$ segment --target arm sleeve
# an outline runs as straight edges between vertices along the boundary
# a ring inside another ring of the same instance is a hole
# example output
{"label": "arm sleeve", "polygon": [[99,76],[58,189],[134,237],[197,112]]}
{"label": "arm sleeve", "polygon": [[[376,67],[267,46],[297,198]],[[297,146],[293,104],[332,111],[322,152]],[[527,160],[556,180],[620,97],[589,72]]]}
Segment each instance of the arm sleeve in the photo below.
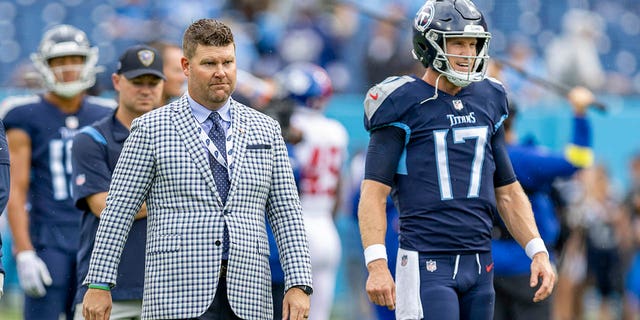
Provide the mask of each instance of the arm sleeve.
{"label": "arm sleeve", "polygon": [[405,130],[394,126],[386,126],[371,132],[369,144],[366,157],[364,178],[372,180],[391,186],[405,144]]}
{"label": "arm sleeve", "polygon": [[516,181],[516,176],[513,169],[507,150],[504,137],[504,128],[500,127],[492,139],[492,147],[496,169],[494,176],[494,187],[496,188],[507,185]]}
{"label": "arm sleeve", "polygon": [[86,202],[86,197],[101,192],[108,192],[111,180],[111,173],[108,167],[108,159],[104,158],[106,154],[105,149],[106,145],[103,145],[97,142],[90,136],[84,133],[80,133],[75,136],[73,140],[72,163],[72,181],[73,197],[76,207],[82,210],[89,210],[88,206]]}

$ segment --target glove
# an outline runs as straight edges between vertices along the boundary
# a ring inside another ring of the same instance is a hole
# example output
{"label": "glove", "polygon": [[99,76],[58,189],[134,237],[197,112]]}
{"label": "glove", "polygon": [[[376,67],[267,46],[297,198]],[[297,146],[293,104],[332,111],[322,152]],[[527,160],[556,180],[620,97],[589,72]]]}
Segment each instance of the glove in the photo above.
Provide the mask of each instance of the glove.
{"label": "glove", "polygon": [[4,292],[3,293],[4,281],[4,274],[2,273],[0,273],[0,301],[2,297]]}
{"label": "glove", "polygon": [[52,279],[46,265],[36,254],[33,250],[20,251],[16,256],[16,260],[20,285],[26,294],[32,297],[42,297],[46,294],[45,285],[48,286],[52,284]]}

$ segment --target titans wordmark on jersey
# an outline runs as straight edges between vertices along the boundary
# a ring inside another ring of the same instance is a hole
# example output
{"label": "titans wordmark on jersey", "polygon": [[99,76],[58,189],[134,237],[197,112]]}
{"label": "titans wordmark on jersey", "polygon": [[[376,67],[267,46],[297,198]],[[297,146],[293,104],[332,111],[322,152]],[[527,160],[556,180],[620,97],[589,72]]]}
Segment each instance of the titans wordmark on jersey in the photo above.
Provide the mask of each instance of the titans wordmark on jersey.
{"label": "titans wordmark on jersey", "polygon": [[389,78],[370,89],[365,100],[365,126],[368,132],[384,126],[397,126],[406,132],[405,147],[395,176],[391,194],[400,213],[400,247],[423,252],[456,252],[460,253],[490,251],[493,214],[497,214],[493,178],[495,167],[491,140],[507,116],[506,94],[501,84],[488,80],[471,84],[462,89],[455,97],[439,91],[436,99],[430,99],[435,93],[435,88],[417,77],[404,76]]}

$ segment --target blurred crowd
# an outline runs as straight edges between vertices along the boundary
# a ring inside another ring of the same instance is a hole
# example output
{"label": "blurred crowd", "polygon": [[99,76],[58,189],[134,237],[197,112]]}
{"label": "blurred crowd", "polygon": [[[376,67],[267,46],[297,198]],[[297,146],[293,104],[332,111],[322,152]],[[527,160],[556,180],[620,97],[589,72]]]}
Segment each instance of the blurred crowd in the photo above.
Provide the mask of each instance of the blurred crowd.
{"label": "blurred crowd", "polygon": [[[38,35],[49,26],[61,23],[68,23],[83,29],[100,49],[100,64],[111,70],[115,65],[118,52],[133,44],[158,40],[179,43],[183,31],[190,22],[200,17],[214,17],[222,19],[232,25],[237,39],[239,68],[258,76],[271,76],[288,63],[304,61],[315,63],[328,70],[335,84],[336,92],[360,93],[392,73],[411,73],[418,68],[410,54],[411,40],[408,30],[410,19],[423,2],[419,0],[375,1],[350,0],[332,1],[321,0],[285,1],[224,0],[218,1],[189,0],[180,2],[143,0],[77,1],[42,2],[30,0],[3,1],[0,22],[1,35],[0,42],[6,51],[0,59],[0,70],[7,76],[0,80],[3,86],[37,86],[37,80],[29,70],[28,55],[37,45]],[[507,61],[529,72],[571,86],[579,83],[597,91],[616,94],[634,94],[640,92],[639,44],[628,39],[640,34],[639,4],[634,1],[618,0],[614,1],[596,0],[573,1],[499,2],[492,0],[479,0],[475,2],[486,15],[492,35],[490,55]],[[510,80],[514,93],[522,92],[531,103],[545,96],[528,87],[527,81],[518,76]],[[99,76],[97,90],[111,90],[107,73]]]}

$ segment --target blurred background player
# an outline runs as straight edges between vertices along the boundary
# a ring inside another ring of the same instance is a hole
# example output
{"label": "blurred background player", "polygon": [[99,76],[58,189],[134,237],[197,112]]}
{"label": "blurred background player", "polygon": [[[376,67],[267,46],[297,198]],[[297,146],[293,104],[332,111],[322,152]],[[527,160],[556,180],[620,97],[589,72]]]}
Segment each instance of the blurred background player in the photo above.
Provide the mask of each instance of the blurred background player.
{"label": "blurred background player", "polygon": [[295,106],[289,125],[300,132],[301,140],[295,145],[294,153],[300,169],[300,197],[310,249],[314,288],[314,293],[311,297],[310,319],[322,320],[330,318],[333,301],[335,285],[341,254],[341,244],[334,220],[340,201],[341,172],[347,157],[348,136],[345,128],[338,121],[326,117],[323,112],[326,105],[332,94],[332,82],[324,68],[308,63],[295,63],[288,66],[276,75],[275,79]]}
{"label": "blurred background player", "polygon": [[[8,201],[10,188],[10,164],[9,151],[3,122],[0,119],[0,214],[3,212]],[[5,271],[3,267],[2,260],[0,259],[0,299],[2,298],[4,291],[4,287]],[[0,258],[2,257],[2,239],[0,236]]]}
{"label": "blurred background player", "polygon": [[[81,219],[80,246],[78,254],[78,289],[75,295],[75,320],[82,320],[82,300],[88,288],[81,284],[88,272],[90,258],[102,210],[106,207],[106,200],[113,172],[124,143],[129,134],[132,121],[143,114],[163,104],[162,98],[164,78],[162,58],[156,50],[148,46],[137,45],[129,48],[121,57],[118,69],[112,76],[113,85],[118,95],[118,108],[111,115],[84,129],[74,137],[72,158],[73,172],[73,196],[77,208],[84,211]],[[113,302],[110,319],[141,319],[144,278],[145,252],[147,223],[146,214],[146,206],[143,205],[135,220],[127,238],[118,269],[117,286],[110,290]]]}
{"label": "blurred background player", "polygon": [[181,47],[173,43],[160,41],[149,42],[149,46],[157,51],[162,56],[163,64],[163,73],[166,78],[164,82],[163,89],[162,105],[167,104],[179,97],[184,93],[187,78],[184,75],[181,64],[181,59],[183,55]]}
{"label": "blurred background player", "polygon": [[57,25],[45,32],[36,53],[32,54],[32,61],[44,80],[47,91],[42,95],[8,100],[9,110],[4,119],[10,154],[13,161],[11,169],[11,193],[7,209],[10,227],[13,236],[19,281],[26,295],[24,303],[24,319],[57,319],[61,313],[71,320],[73,298],[76,288],[76,255],[78,248],[80,211],[74,207],[70,192],[72,138],[81,127],[88,125],[108,115],[114,105],[113,101],[85,95],[85,91],[94,85],[98,52],[97,47],[91,47],[85,33],[71,25]]}
{"label": "blurred background player", "polygon": [[[574,112],[573,125],[573,136],[564,153],[553,153],[546,149],[531,143],[518,143],[514,125],[518,115],[515,103],[509,102],[509,117],[504,123],[507,148],[515,173],[531,203],[539,232],[547,247],[554,248],[560,236],[560,223],[555,211],[553,202],[551,198],[552,184],[558,177],[571,177],[576,171],[589,166],[594,162],[591,146],[591,124],[586,115],[586,109],[595,100],[593,95],[587,88],[575,87],[567,96]],[[551,303],[550,299],[534,303],[531,298],[536,289],[528,286],[530,279],[530,260],[517,242],[511,236],[500,219],[494,226],[492,243],[493,259],[495,264],[494,275],[494,284],[496,295],[495,319],[549,319],[551,315]],[[551,260],[556,260],[552,249],[549,253]]]}

